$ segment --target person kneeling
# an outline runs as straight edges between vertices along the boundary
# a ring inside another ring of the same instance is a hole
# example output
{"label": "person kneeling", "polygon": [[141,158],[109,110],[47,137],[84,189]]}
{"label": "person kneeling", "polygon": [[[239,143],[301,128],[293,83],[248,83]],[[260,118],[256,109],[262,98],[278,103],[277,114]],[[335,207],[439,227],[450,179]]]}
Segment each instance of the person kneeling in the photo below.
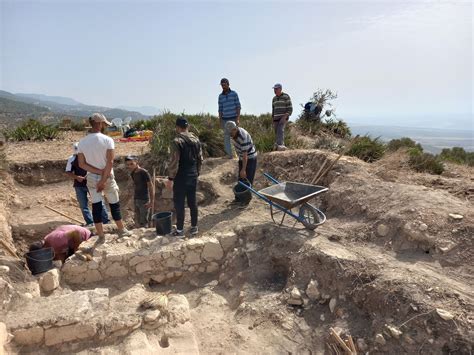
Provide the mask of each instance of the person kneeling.
{"label": "person kneeling", "polygon": [[39,250],[45,248],[53,248],[55,256],[54,255],[54,260],[59,260],[64,263],[66,259],[74,254],[78,249],[80,244],[90,238],[92,234],[89,229],[74,225],[61,225],[45,236],[45,238],[41,241],[36,242],[30,245],[29,251]]}

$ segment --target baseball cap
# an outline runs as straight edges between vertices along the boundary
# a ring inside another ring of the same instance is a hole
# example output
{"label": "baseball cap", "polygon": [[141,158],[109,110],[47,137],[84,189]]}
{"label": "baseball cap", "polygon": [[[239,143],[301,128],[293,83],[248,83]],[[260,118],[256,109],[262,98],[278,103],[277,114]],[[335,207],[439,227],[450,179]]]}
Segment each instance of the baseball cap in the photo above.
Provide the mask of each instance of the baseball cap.
{"label": "baseball cap", "polygon": [[222,78],[220,82],[220,84],[226,83],[229,84],[229,80],[226,78]]}
{"label": "baseball cap", "polygon": [[184,128],[188,127],[188,120],[187,122],[186,118],[182,117],[178,117],[176,120],[176,126],[178,126],[182,128]]}
{"label": "baseball cap", "polygon": [[236,128],[237,128],[237,126],[235,122],[233,121],[228,121],[225,123],[225,127],[227,131],[230,131]]}
{"label": "baseball cap", "polygon": [[280,88],[281,90],[282,86],[280,83],[276,83],[273,87],[273,89],[277,89]]}
{"label": "baseball cap", "polygon": [[138,159],[138,157],[134,155],[127,155],[125,159],[125,161],[137,161]]}
{"label": "baseball cap", "polygon": [[104,122],[105,124],[109,126],[113,124],[112,123],[108,121],[104,115],[100,113],[95,113],[89,118],[91,121],[98,122]]}

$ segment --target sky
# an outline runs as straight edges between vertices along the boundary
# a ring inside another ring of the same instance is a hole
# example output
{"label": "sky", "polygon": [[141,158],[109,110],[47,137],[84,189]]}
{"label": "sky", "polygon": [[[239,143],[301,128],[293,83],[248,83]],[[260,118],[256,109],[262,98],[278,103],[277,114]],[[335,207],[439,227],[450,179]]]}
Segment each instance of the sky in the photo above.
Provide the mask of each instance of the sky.
{"label": "sky", "polygon": [[262,1],[94,1],[14,1],[0,0],[0,88],[11,92],[34,93],[71,97],[83,103],[107,106],[154,106],[177,112],[193,113],[208,112],[216,114],[220,78],[228,77],[232,89],[239,93],[243,112],[258,114],[270,111],[274,83],[279,82],[292,98],[296,116],[315,90],[329,88],[339,93],[335,102],[337,116],[351,120],[365,117],[409,119],[413,116],[441,116],[449,114],[472,115],[473,95],[472,3],[468,1]]}

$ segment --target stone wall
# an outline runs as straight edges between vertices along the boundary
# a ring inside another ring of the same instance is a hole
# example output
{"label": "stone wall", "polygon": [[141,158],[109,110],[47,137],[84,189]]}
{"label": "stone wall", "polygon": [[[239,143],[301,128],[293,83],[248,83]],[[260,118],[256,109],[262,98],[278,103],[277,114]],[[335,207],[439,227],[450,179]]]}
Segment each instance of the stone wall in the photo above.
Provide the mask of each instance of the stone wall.
{"label": "stone wall", "polygon": [[178,240],[169,241],[172,238],[156,237],[153,229],[143,229],[133,230],[137,234],[130,238],[122,238],[121,243],[107,244],[94,247],[94,241],[90,241],[81,245],[80,251],[66,262],[62,269],[62,280],[70,284],[86,284],[105,280],[132,277],[145,277],[159,283],[164,283],[197,273],[214,273],[218,271],[226,253],[237,245],[238,238],[235,233],[231,232],[211,235],[186,241]]}

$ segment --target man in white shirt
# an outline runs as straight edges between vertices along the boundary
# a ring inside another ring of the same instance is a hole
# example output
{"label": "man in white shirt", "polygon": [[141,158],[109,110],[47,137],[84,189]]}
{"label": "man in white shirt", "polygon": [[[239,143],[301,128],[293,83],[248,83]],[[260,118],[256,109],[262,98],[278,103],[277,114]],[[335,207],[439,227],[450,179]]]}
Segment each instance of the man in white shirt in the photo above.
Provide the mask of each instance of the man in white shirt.
{"label": "man in white shirt", "polygon": [[92,201],[92,213],[96,231],[101,241],[105,241],[102,222],[102,194],[104,193],[109,203],[111,214],[118,228],[119,237],[132,235],[123,225],[119,200],[119,189],[114,177],[113,169],[114,153],[114,140],[102,133],[106,125],[110,125],[105,116],[99,113],[94,113],[89,119],[92,128],[90,134],[80,140],[78,147],[78,152],[79,166],[88,172],[88,185]]}

